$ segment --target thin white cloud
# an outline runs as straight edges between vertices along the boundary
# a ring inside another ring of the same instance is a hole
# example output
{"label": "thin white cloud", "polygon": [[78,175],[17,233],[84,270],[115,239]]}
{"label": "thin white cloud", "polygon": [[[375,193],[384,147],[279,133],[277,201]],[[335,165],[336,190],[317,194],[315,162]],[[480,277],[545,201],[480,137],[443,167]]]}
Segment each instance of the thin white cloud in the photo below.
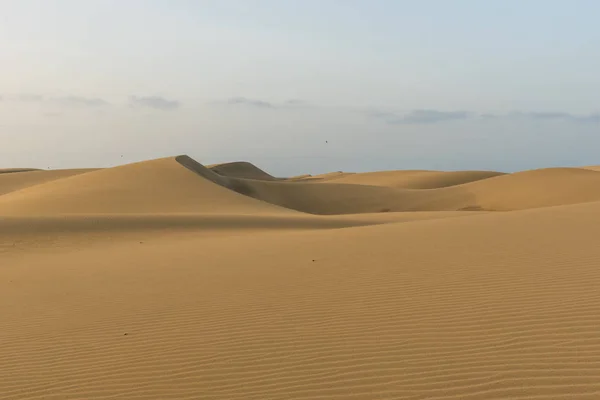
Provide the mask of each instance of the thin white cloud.
{"label": "thin white cloud", "polygon": [[6,97],[7,101],[34,103],[42,103],[55,104],[74,107],[78,107],[82,106],[87,107],[100,107],[109,105],[110,103],[103,99],[95,97],[73,96],[74,95],[66,96],[46,96],[37,94],[25,93],[13,95],[7,95]]}
{"label": "thin white cloud", "polygon": [[582,114],[575,114],[564,112],[516,112],[508,115],[508,117],[530,119],[541,121],[566,121],[586,123],[600,123],[600,113]]}
{"label": "thin white cloud", "polygon": [[456,120],[461,120],[469,118],[469,113],[464,111],[443,111],[427,109],[421,109],[419,110],[414,110],[404,114],[394,113],[395,112],[374,111],[367,113],[372,117],[382,120],[389,124],[429,124],[445,122]]}
{"label": "thin white cloud", "polygon": [[72,106],[79,107],[77,106],[96,107],[100,107],[110,105],[106,100],[99,98],[91,98],[76,96],[67,96],[63,97],[50,98],[49,101],[59,104],[68,106]]}
{"label": "thin white cloud", "polygon": [[178,100],[171,100],[158,96],[139,97],[135,96],[131,96],[129,100],[131,105],[135,107],[142,107],[155,109],[160,110],[173,110],[179,108],[181,104]]}
{"label": "thin white cloud", "polygon": [[492,113],[480,114],[474,112],[460,111],[444,111],[428,109],[423,109],[419,110],[414,110],[403,114],[394,112],[382,111],[373,111],[367,112],[368,116],[385,122],[392,125],[401,124],[428,124],[441,123],[458,120],[464,120],[472,118],[486,120],[496,120],[500,119],[513,120],[556,121],[565,121],[581,123],[600,123],[600,113],[583,114],[581,115],[564,112],[558,112],[554,111],[548,112],[514,112],[506,114],[494,114]]}
{"label": "thin white cloud", "polygon": [[227,99],[225,103],[229,105],[238,105],[249,106],[259,108],[275,108],[274,104],[264,101],[255,99],[251,99],[243,97],[234,97],[234,98]]}
{"label": "thin white cloud", "polygon": [[241,96],[236,96],[223,101],[212,102],[211,104],[238,107],[245,107],[261,109],[294,109],[307,108],[311,107],[311,104],[301,99],[289,99],[282,102],[272,102],[254,98],[250,98]]}

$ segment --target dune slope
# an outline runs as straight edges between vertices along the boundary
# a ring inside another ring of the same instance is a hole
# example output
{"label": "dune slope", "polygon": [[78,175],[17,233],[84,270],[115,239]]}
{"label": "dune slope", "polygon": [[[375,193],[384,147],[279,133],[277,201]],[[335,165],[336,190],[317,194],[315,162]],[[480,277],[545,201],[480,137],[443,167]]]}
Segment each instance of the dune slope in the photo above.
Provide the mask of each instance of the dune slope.
{"label": "dune slope", "polygon": [[0,172],[0,400],[69,399],[435,399],[439,400],[596,398],[600,397],[600,294],[600,173],[592,167],[542,169],[508,174],[480,171],[388,171],[362,174],[334,173],[288,180],[276,179],[249,163],[232,163],[206,167],[185,155],[96,170]]}
{"label": "dune slope", "polygon": [[15,171],[8,173],[0,173],[0,196],[8,193],[47,182],[67,177],[81,174],[93,171],[93,169],[67,169],[63,170],[57,170],[45,171],[41,170]]}
{"label": "dune slope", "polygon": [[0,399],[110,399],[447,399],[595,399],[600,391],[600,339],[596,331],[600,320],[600,245],[600,202],[567,206],[327,231],[280,232],[222,237],[166,237],[142,244],[126,240],[99,248],[87,247],[55,254],[26,251],[5,258],[0,277]]}
{"label": "dune slope", "polygon": [[477,206],[487,210],[513,210],[581,203],[600,200],[600,172],[577,168],[548,168],[514,173],[500,176],[467,184],[460,187],[475,196]]}
{"label": "dune slope", "polygon": [[[330,181],[261,182],[231,179],[236,184],[240,192],[258,199],[274,204],[304,212],[316,214],[343,214],[400,211],[445,211],[468,210],[507,211],[587,202],[600,200],[600,172],[577,168],[551,168],[520,172],[511,174],[465,172],[465,174],[445,175],[441,173],[430,174],[420,171],[403,174],[404,184],[441,186],[433,189],[411,189],[392,187],[396,184],[390,184],[390,176],[373,174],[352,174]],[[448,186],[453,179],[455,183],[466,179],[470,182]],[[391,174],[392,181],[397,183],[399,174]]]}
{"label": "dune slope", "polygon": [[504,175],[504,173],[491,171],[452,171],[448,172],[438,171],[383,171],[381,172],[360,173],[348,175],[335,179],[335,183],[346,183],[385,186],[396,188],[415,189],[431,189],[447,187],[472,182],[497,176]]}
{"label": "dune slope", "polygon": [[593,166],[588,166],[582,167],[580,168],[596,171],[600,171],[600,165],[595,165]]}
{"label": "dune slope", "polygon": [[192,160],[184,157],[153,160],[94,171],[36,185],[0,196],[0,215],[16,215],[76,213],[142,213],[165,212],[215,212],[248,213],[266,212],[289,213],[294,212],[237,193],[221,185],[221,177]]}
{"label": "dune slope", "polygon": [[507,211],[587,202],[600,200],[600,172],[583,168],[551,168],[509,174],[475,171],[451,172],[421,171],[399,171],[358,174],[334,174],[330,180],[297,180],[293,181],[243,178],[219,174],[185,155],[99,170],[36,171],[0,174],[0,215],[80,213],[179,213],[202,212],[234,213],[297,212],[324,215],[419,211]]}
{"label": "dune slope", "polygon": [[249,162],[231,162],[229,163],[216,164],[207,166],[207,168],[220,175],[229,177],[271,181],[277,179]]}

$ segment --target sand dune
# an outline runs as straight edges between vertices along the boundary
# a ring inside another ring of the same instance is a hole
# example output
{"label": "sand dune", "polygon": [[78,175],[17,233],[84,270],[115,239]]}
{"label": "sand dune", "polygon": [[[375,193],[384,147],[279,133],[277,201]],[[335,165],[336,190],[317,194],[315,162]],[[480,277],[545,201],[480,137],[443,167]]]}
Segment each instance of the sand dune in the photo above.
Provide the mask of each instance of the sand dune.
{"label": "sand dune", "polygon": [[39,171],[39,169],[29,168],[0,168],[0,174],[7,173],[23,172],[34,171]]}
{"label": "sand dune", "polygon": [[235,213],[275,212],[284,213],[293,212],[237,193],[209,180],[215,175],[214,180],[218,180],[216,174],[207,169],[203,177],[183,167],[175,158],[166,158],[94,171],[44,183],[0,196],[0,213],[13,215],[76,213],[135,213],[224,211]]}
{"label": "sand dune", "polygon": [[[179,156],[99,170],[38,171],[0,174],[0,206],[4,214],[100,213],[209,212],[251,213],[262,212],[288,213],[296,211],[305,213],[327,215],[411,211],[451,211],[472,210],[505,211],[578,203],[600,200],[600,174],[594,170],[582,168],[551,168],[508,174],[478,171],[448,172],[424,171],[400,171],[354,174],[337,173],[333,179],[312,181],[303,179],[292,181],[241,178],[219,174],[186,156]],[[240,169],[248,167],[249,163],[229,163]]]}
{"label": "sand dune", "polygon": [[485,179],[504,174],[500,172],[488,171],[453,171],[449,172],[437,171],[382,171],[384,172],[361,173],[342,176],[335,179],[336,183],[346,183],[385,186],[396,188],[415,189],[431,189],[452,186]]}
{"label": "sand dune", "polygon": [[[276,182],[233,180],[241,193],[271,203],[303,212],[315,214],[346,214],[400,211],[442,211],[475,210],[504,211],[577,203],[600,200],[600,174],[594,171],[576,168],[555,168],[528,171],[512,174],[466,172],[462,175],[458,173],[445,176],[441,173],[427,174],[423,172],[408,173],[403,178],[405,183],[411,182],[415,185],[442,185],[435,189],[408,189],[391,187],[388,175],[366,174],[352,174],[330,181],[316,183],[308,181]],[[469,179],[468,183],[451,186],[443,186],[456,178],[460,180]],[[343,182],[368,182],[369,176],[375,181],[369,184],[347,183]],[[398,174],[391,174],[394,181],[398,183]]]}
{"label": "sand dune", "polygon": [[596,171],[600,171],[600,165],[596,165],[594,166],[588,166],[582,167],[580,168]]}
{"label": "sand dune", "polygon": [[49,171],[37,170],[31,170],[13,171],[10,173],[0,173],[0,195],[43,183],[92,171],[94,169],[68,169],[64,170],[53,170]]}
{"label": "sand dune", "polygon": [[229,177],[271,181],[272,180],[277,180],[274,177],[252,164],[247,162],[231,162],[229,163],[217,164],[206,166],[212,171],[220,175]]}
{"label": "sand dune", "polygon": [[600,173],[580,168],[549,168],[515,173],[496,177],[467,184],[462,187],[474,195],[478,206],[487,210],[512,210],[580,203],[600,200]]}
{"label": "sand dune", "polygon": [[312,181],[310,182],[323,181],[327,181],[336,180],[349,175],[354,175],[355,173],[339,171],[327,173],[316,175],[302,175],[292,178],[295,180]]}
{"label": "sand dune", "polygon": [[[99,170],[34,171],[0,174],[0,399],[527,399],[600,398],[600,338],[596,329],[600,321],[600,245],[600,172],[584,168],[551,168],[504,175],[484,172],[399,171],[362,174],[335,173],[318,179],[274,180],[215,171],[184,155]],[[503,212],[457,210],[507,210]]]}

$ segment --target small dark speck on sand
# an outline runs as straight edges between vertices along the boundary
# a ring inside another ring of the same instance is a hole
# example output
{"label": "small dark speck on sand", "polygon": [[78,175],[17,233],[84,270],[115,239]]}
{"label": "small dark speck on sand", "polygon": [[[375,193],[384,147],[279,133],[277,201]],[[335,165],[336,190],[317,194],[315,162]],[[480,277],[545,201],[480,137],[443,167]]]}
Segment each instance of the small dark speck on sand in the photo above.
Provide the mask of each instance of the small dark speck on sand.
{"label": "small dark speck on sand", "polygon": [[128,334],[129,333],[124,333],[124,336],[127,336]]}

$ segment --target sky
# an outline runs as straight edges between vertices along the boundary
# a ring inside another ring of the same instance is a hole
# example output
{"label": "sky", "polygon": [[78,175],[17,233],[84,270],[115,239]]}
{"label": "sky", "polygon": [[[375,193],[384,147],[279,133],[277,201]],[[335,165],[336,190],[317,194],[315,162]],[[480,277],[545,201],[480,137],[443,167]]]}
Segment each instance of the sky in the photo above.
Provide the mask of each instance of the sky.
{"label": "sky", "polygon": [[342,170],[354,172],[399,169],[465,169],[513,171],[546,167],[600,164],[600,26],[600,2],[591,0],[71,0],[0,0],[0,166],[49,168],[102,167],[186,153],[203,164],[245,160],[279,176]]}

